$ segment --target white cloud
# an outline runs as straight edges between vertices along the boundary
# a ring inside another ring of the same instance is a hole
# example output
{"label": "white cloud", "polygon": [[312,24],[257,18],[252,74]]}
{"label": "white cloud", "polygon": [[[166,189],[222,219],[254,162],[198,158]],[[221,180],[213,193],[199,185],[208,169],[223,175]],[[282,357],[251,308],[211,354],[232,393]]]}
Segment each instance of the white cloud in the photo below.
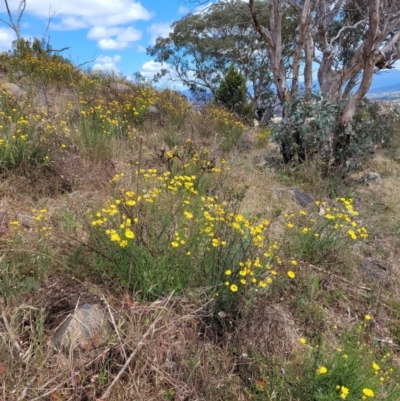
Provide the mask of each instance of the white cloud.
{"label": "white cloud", "polygon": [[116,65],[120,60],[121,62],[121,56],[117,55],[113,57],[101,55],[95,59],[95,63],[92,68],[94,69],[92,70],[109,71],[113,71],[118,72],[118,69]]}
{"label": "white cloud", "polygon": [[164,68],[165,67],[163,63],[161,63],[151,60],[152,61],[148,61],[143,64],[140,72],[143,76],[149,79],[153,79],[154,75],[160,72],[162,68]]}
{"label": "white cloud", "polygon": [[161,69],[167,69],[168,73],[157,82],[157,87],[162,88],[169,88],[174,90],[178,90],[187,89],[187,87],[182,84],[177,77],[175,72],[166,64],[153,61],[146,61],[142,66],[140,73],[147,79],[152,80],[157,73],[161,72]]}
{"label": "white cloud", "polygon": [[[140,2],[133,0],[52,0],[46,1],[42,0],[27,0],[26,13],[46,19],[48,19],[49,9],[55,9],[55,16],[53,21],[52,28],[65,29],[65,30],[74,29],[81,27],[89,28],[95,26],[109,27],[127,24],[139,20],[149,20],[152,16],[150,12],[142,6]],[[19,1],[12,1],[10,5],[13,10],[17,10]]]}
{"label": "white cloud", "polygon": [[110,27],[108,28],[95,26],[89,30],[87,37],[90,39],[97,40],[108,38],[112,36],[118,35],[121,31],[123,29],[116,27]]}
{"label": "white cloud", "polygon": [[98,41],[98,45],[101,49],[105,50],[124,49],[130,46],[134,42],[139,40],[142,36],[142,32],[131,27],[125,28],[113,28],[108,32],[104,31],[100,28],[97,30],[88,33],[88,37],[96,35],[100,35],[103,37]]}
{"label": "white cloud", "polygon": [[152,25],[147,28],[147,29],[151,36],[150,40],[151,44],[155,44],[157,38],[161,36],[162,37],[168,37],[169,33],[172,31],[171,24],[169,23],[153,23]]}
{"label": "white cloud", "polygon": [[137,47],[137,51],[141,53],[147,52],[146,51],[146,47],[141,45],[138,45]]}
{"label": "white cloud", "polygon": [[6,51],[10,50],[12,43],[16,38],[16,36],[13,30],[9,28],[0,28],[0,51]]}
{"label": "white cloud", "polygon": [[[51,24],[51,29],[64,30],[68,30],[89,29],[88,38],[97,41],[98,45],[101,49],[124,49],[130,46],[134,42],[141,38],[142,32],[128,25],[130,25],[139,20],[149,20],[153,15],[138,1],[131,0],[27,0],[25,13],[48,21],[49,10],[54,10],[55,14]],[[13,0],[9,1],[12,12],[15,16],[18,8],[19,1]],[[0,12],[5,10],[3,0],[0,3]]]}
{"label": "white cloud", "polygon": [[187,7],[181,6],[180,5],[178,12],[180,14],[185,14],[189,13],[189,9]]}

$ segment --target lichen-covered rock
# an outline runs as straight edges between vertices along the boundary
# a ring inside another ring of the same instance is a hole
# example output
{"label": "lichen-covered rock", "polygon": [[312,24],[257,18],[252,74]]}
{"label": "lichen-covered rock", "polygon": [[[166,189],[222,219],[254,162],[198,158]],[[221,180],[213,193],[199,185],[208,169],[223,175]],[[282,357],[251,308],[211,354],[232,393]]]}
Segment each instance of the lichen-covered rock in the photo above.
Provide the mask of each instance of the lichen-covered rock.
{"label": "lichen-covered rock", "polygon": [[111,334],[111,327],[106,315],[106,314],[100,305],[96,304],[84,304],[75,310],[64,322],[56,332],[53,338],[53,345],[60,349],[77,349],[86,352],[96,348],[107,341]]}
{"label": "lichen-covered rock", "polygon": [[1,89],[6,92],[10,93],[18,99],[22,99],[26,94],[27,93],[23,90],[17,85],[13,83],[5,83],[1,85]]}
{"label": "lichen-covered rock", "polygon": [[315,204],[315,199],[311,196],[297,189],[293,188],[290,189],[294,201],[299,205],[302,207],[307,207]]}
{"label": "lichen-covered rock", "polygon": [[112,83],[109,85],[110,89],[111,89],[116,92],[129,92],[131,89],[131,87],[125,84],[119,83]]}
{"label": "lichen-covered rock", "polygon": [[149,106],[147,110],[148,114],[152,116],[156,116],[160,115],[160,113],[159,109],[158,109],[154,106]]}

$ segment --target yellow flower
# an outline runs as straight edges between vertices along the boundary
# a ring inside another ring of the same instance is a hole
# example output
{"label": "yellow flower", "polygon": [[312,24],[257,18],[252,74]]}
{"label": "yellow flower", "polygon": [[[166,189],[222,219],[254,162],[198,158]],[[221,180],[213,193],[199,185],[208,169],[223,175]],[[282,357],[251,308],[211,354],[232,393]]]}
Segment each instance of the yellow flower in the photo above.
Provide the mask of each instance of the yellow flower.
{"label": "yellow flower", "polygon": [[231,275],[232,273],[233,272],[229,269],[225,271],[225,275]]}
{"label": "yellow flower", "polygon": [[326,374],[328,370],[327,369],[325,366],[321,366],[321,367],[317,369],[317,373],[320,374]]}
{"label": "yellow flower", "polygon": [[238,288],[235,284],[233,284],[230,286],[230,290],[233,292],[237,292]]}
{"label": "yellow flower", "polygon": [[128,229],[125,230],[125,237],[129,239],[133,239],[134,238],[134,234],[133,231],[128,228]]}
{"label": "yellow flower", "polygon": [[347,397],[349,393],[349,389],[347,387],[343,386],[340,387],[341,395],[340,393],[340,398],[345,399],[347,398],[345,397]]}
{"label": "yellow flower", "polygon": [[373,362],[372,365],[373,370],[376,372],[378,372],[380,369],[380,367],[377,363]]}
{"label": "yellow flower", "polygon": [[301,337],[299,340],[300,343],[302,344],[306,344],[307,340],[305,338]]}
{"label": "yellow flower", "polygon": [[172,243],[171,241],[171,246],[175,248],[179,247],[179,243],[175,241],[173,241]]}
{"label": "yellow flower", "polygon": [[295,260],[291,260],[290,264],[291,263],[294,267],[295,266],[297,265],[297,261]]}
{"label": "yellow flower", "polygon": [[288,271],[287,274],[290,279],[296,278],[295,277],[295,273],[292,271]]}
{"label": "yellow flower", "polygon": [[374,394],[373,390],[372,390],[368,388],[364,388],[362,391],[363,393],[366,397],[370,397],[370,398],[374,397]]}
{"label": "yellow flower", "polygon": [[193,214],[190,212],[185,211],[184,214],[184,215],[187,219],[191,219],[193,218]]}
{"label": "yellow flower", "polygon": [[120,242],[121,240],[120,236],[116,233],[112,233],[110,237],[110,240],[113,242]]}
{"label": "yellow flower", "polygon": [[367,321],[369,321],[373,318],[368,314],[367,313],[364,317],[364,319]]}

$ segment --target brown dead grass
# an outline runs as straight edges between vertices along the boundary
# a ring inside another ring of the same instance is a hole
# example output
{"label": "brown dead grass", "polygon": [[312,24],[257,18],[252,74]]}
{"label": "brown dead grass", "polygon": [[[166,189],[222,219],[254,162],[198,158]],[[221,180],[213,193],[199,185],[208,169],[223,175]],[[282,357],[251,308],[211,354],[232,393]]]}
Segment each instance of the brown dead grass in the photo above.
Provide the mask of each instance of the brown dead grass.
{"label": "brown dead grass", "polygon": [[[231,169],[225,183],[240,205],[241,212],[269,218],[272,222],[270,233],[275,239],[283,235],[283,213],[299,209],[288,192],[288,187],[296,187],[320,200],[327,200],[332,194],[332,188],[345,195],[348,190],[354,195],[357,207],[371,233],[367,242],[342,257],[342,266],[321,269],[300,265],[299,286],[282,287],[265,294],[245,309],[237,327],[226,333],[217,333],[204,322],[211,305],[181,297],[166,297],[151,303],[142,303],[125,294],[123,290],[112,292],[102,280],[87,272],[83,274],[67,264],[64,255],[70,251],[72,236],[83,242],[87,234],[79,224],[87,209],[101,204],[113,194],[108,182],[116,172],[132,173],[132,166],[140,160],[142,168],[154,167],[163,162],[156,156],[162,146],[167,148],[171,133],[161,124],[147,121],[137,137],[124,143],[113,141],[111,161],[97,164],[79,153],[66,153],[46,170],[23,177],[14,174],[3,178],[0,187],[0,245],[3,252],[10,249],[8,240],[13,236],[6,223],[20,215],[28,215],[32,208],[47,208],[49,220],[53,227],[54,247],[48,270],[44,272],[38,289],[1,300],[0,305],[5,317],[0,318],[0,368],[0,398],[9,401],[24,399],[79,400],[96,400],[107,392],[109,400],[249,400],[246,392],[260,375],[260,361],[268,357],[299,358],[298,338],[316,329],[313,325],[321,324],[327,338],[334,342],[336,336],[333,326],[350,327],[368,311],[375,316],[374,326],[376,337],[393,339],[393,326],[398,325],[400,297],[400,192],[398,184],[400,165],[380,152],[366,168],[370,171],[378,171],[384,180],[383,185],[372,184],[368,187],[356,185],[349,187],[322,178],[316,165],[308,164],[295,168],[279,165],[279,151],[274,144],[263,150],[252,149],[252,130],[246,135],[243,147],[222,154],[214,137],[197,137],[198,127],[188,128],[181,132],[175,132],[177,142],[184,143],[187,138],[192,138],[197,147],[206,146],[216,158],[226,158]],[[115,323],[112,339],[93,352],[69,358],[55,352],[49,344],[55,328],[76,306],[87,302],[101,302],[109,311]],[[46,102],[39,105],[49,113],[62,113],[68,103],[73,103],[78,111],[77,94],[69,89],[46,88]],[[391,282],[387,288],[380,287],[360,272],[360,261],[371,257],[380,259],[391,272]],[[300,293],[310,298],[310,310],[321,312],[321,323],[305,319],[295,297]],[[24,247],[17,250],[24,255],[33,255],[37,245],[28,227]],[[318,296],[306,293],[310,281],[318,279]],[[32,270],[26,258],[21,256],[24,273]],[[126,370],[122,368],[133,352],[137,352]],[[67,222],[66,215],[74,216]],[[118,375],[117,384],[111,384]]]}

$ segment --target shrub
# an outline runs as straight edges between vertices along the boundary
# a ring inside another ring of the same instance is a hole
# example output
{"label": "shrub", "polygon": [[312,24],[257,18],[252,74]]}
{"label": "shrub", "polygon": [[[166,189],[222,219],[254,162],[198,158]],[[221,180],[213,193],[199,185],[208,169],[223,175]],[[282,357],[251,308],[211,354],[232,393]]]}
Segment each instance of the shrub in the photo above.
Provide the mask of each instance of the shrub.
{"label": "shrub", "polygon": [[321,161],[327,174],[336,160],[347,160],[340,173],[344,174],[356,170],[362,166],[366,158],[370,157],[376,138],[376,132],[370,120],[358,117],[363,114],[362,109],[342,135],[350,134],[350,142],[345,148],[340,150],[341,154],[338,154],[339,148],[334,141],[334,134],[340,131],[339,118],[344,108],[344,101],[330,103],[327,99],[316,93],[306,93],[295,97],[291,102],[287,104],[286,115],[279,124],[272,124],[273,138],[280,146],[285,163],[296,159],[299,163],[312,159]]}
{"label": "shrub", "polygon": [[246,83],[245,79],[241,73],[232,65],[227,71],[225,76],[222,80],[215,94],[215,100],[217,104],[225,106],[229,111],[238,113],[240,116],[244,113],[246,106]]}
{"label": "shrub", "polygon": [[301,260],[316,264],[324,262],[329,263],[337,261],[338,256],[343,254],[344,250],[350,247],[353,242],[358,240],[362,240],[368,237],[368,233],[367,229],[359,224],[356,217],[360,214],[354,208],[352,199],[338,198],[336,206],[328,207],[326,203],[317,201],[317,203],[323,211],[322,215],[310,213],[302,210],[297,214],[293,213],[285,214],[289,252],[297,255]]}
{"label": "shrub", "polygon": [[274,254],[279,245],[265,236],[269,221],[246,217],[236,211],[236,204],[207,194],[207,186],[203,185],[208,175],[216,176],[223,175],[225,167],[209,162],[204,163],[197,152],[192,155],[190,161],[181,164],[180,159],[185,154],[178,149],[175,153],[169,150],[164,156],[169,161],[169,170],[164,172],[153,168],[133,171],[133,175],[118,174],[112,179],[117,195],[102,208],[91,213],[89,222],[90,244],[85,252],[90,264],[104,274],[118,279],[120,283],[129,287],[146,300],[171,292],[180,293],[195,289],[214,298],[218,308],[234,314],[244,296],[250,292],[268,287],[274,279]]}
{"label": "shrub", "polygon": [[209,104],[199,111],[197,111],[192,120],[200,135],[204,137],[211,137],[215,136],[215,139],[219,139],[219,145],[222,151],[228,151],[237,145],[245,127],[244,125],[236,116],[225,109],[217,106],[213,104]]}
{"label": "shrub", "polygon": [[0,113],[0,173],[2,173],[13,170],[18,172],[23,175],[29,172],[32,167],[44,166],[48,165],[50,158],[50,153],[54,153],[55,149],[55,139],[49,125],[43,115],[33,115],[29,114],[28,99],[23,100],[22,103],[17,101],[12,94],[3,89],[0,92],[0,102],[2,111]]}
{"label": "shrub", "polygon": [[67,83],[79,81],[83,75],[69,60],[58,54],[45,39],[35,38],[31,40],[22,39],[14,42],[12,50],[8,53],[1,54],[1,60],[7,72],[20,71],[27,73],[31,78],[35,78],[42,84],[46,85],[50,83]]}

